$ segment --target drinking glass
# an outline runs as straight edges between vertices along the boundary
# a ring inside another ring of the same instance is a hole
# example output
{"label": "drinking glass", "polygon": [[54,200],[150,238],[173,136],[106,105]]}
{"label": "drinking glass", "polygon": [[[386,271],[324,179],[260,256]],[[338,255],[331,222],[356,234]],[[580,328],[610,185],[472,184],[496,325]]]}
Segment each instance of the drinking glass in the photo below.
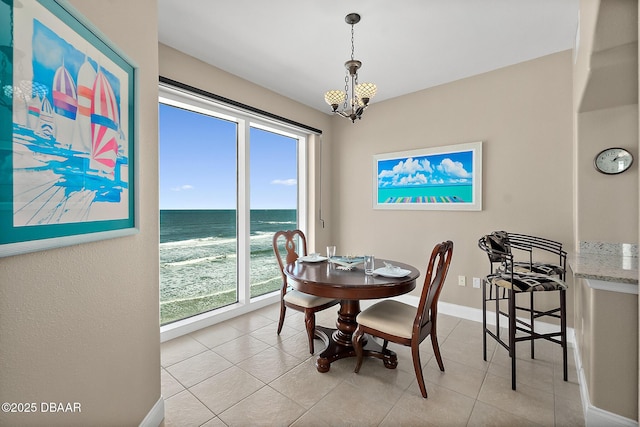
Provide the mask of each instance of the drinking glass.
{"label": "drinking glass", "polygon": [[373,275],[375,260],[374,256],[372,255],[365,255],[364,258],[364,266],[365,274],[368,275]]}
{"label": "drinking glass", "polygon": [[336,256],[336,246],[334,245],[329,245],[331,246],[327,246],[327,257],[330,259]]}

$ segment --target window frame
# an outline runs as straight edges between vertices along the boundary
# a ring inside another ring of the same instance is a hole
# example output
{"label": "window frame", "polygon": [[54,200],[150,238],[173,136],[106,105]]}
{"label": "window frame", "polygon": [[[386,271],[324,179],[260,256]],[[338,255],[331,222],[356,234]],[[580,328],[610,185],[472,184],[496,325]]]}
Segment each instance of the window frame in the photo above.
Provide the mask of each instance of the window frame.
{"label": "window frame", "polygon": [[297,225],[306,235],[309,200],[308,192],[309,154],[309,143],[311,136],[319,133],[312,129],[293,125],[284,119],[280,121],[267,113],[259,115],[253,108],[243,109],[236,103],[231,104],[165,83],[160,82],[157,102],[236,123],[237,127],[237,182],[236,215],[237,227],[236,231],[237,245],[237,302],[223,307],[160,326],[161,342],[166,341],[197,330],[272,304],[280,300],[279,290],[263,295],[251,298],[250,255],[250,150],[251,146],[250,129],[252,127],[297,139]]}

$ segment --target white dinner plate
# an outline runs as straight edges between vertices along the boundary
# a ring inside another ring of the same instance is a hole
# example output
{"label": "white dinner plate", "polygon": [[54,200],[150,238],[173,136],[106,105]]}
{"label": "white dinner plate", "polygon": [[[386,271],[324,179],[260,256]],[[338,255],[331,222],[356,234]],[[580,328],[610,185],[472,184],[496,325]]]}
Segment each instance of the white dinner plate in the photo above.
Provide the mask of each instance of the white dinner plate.
{"label": "white dinner plate", "polygon": [[384,267],[373,270],[374,274],[386,277],[397,278],[407,276],[412,271],[406,269],[398,268],[393,268]]}
{"label": "white dinner plate", "polygon": [[297,259],[302,262],[319,262],[326,261],[327,259],[327,257],[321,256],[320,255],[316,256],[311,256],[307,255],[309,256],[303,256]]}

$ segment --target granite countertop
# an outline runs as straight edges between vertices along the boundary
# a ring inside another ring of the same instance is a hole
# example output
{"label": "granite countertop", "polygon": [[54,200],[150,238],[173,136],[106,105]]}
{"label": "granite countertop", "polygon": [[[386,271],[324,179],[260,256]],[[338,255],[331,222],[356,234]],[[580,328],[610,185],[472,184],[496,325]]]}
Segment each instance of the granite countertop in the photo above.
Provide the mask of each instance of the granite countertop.
{"label": "granite countertop", "polygon": [[638,284],[638,254],[637,245],[633,244],[615,244],[595,242],[580,242],[580,250],[576,253],[569,253],[567,257],[567,261],[573,272],[576,278],[580,278],[631,284]]}

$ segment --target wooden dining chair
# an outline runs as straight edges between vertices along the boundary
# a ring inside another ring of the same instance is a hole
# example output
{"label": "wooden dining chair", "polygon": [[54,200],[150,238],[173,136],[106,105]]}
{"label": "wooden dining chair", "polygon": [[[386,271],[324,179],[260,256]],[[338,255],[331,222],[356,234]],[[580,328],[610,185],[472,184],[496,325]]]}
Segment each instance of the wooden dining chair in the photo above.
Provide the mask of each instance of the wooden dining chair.
{"label": "wooden dining chair", "polygon": [[450,265],[453,249],[453,241],[446,241],[436,245],[432,251],[418,307],[416,307],[393,300],[385,300],[375,304],[358,314],[357,319],[358,326],[352,338],[357,358],[355,373],[359,372],[363,359],[363,338],[365,333],[384,339],[383,352],[385,352],[389,341],[411,347],[414,369],[422,396],[427,399],[427,393],[423,375],[419,352],[419,345],[430,334],[433,350],[440,370],[444,372],[444,367],[437,338],[437,305],[440,293]]}
{"label": "wooden dining chair", "polygon": [[273,248],[280,270],[282,277],[280,316],[277,331],[279,335],[282,329],[287,308],[303,312],[305,317],[305,325],[308,337],[310,354],[314,354],[315,318],[315,313],[322,310],[326,309],[339,303],[339,301],[334,299],[319,297],[303,293],[291,288],[288,282],[288,278],[284,273],[284,269],[287,264],[294,263],[299,257],[296,241],[300,241],[300,247],[303,256],[307,256],[307,246],[305,234],[300,230],[285,230],[276,232],[273,238]]}

